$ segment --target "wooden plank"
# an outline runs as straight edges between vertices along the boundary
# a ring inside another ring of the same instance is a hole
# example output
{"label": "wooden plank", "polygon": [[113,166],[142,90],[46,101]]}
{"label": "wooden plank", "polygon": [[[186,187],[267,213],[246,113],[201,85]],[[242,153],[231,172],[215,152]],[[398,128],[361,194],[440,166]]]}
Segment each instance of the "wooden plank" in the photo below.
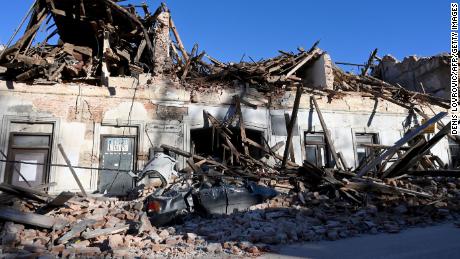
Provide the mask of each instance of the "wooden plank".
{"label": "wooden plank", "polygon": [[[193,58],[188,58],[186,62],[184,67],[182,77],[181,75],[181,80],[185,80],[191,65],[192,59]],[[198,45],[196,44],[195,44],[192,49],[191,54],[192,57],[195,56],[196,53],[198,49]]]}
{"label": "wooden plank", "polygon": [[300,62],[290,71],[286,74],[286,78],[290,77],[292,75],[299,69],[312,59],[315,55],[319,54],[323,51],[319,50],[321,49],[315,48]]}
{"label": "wooden plank", "polygon": [[65,234],[60,238],[59,238],[57,242],[60,244],[64,244],[68,242],[72,238],[80,236],[81,232],[83,232],[87,227],[92,225],[96,223],[97,221],[93,219],[86,219],[88,220],[83,220],[79,222],[72,226],[72,228]]}
{"label": "wooden plank", "polygon": [[139,62],[139,61],[146,46],[146,41],[147,40],[143,39],[140,44],[138,48],[137,53],[134,60],[135,63]]}
{"label": "wooden plank", "polygon": [[16,80],[19,81],[24,81],[28,80],[37,75],[41,73],[44,69],[43,67],[34,67],[16,76]]}
{"label": "wooden plank", "polygon": [[321,111],[317,102],[314,96],[311,97],[313,103],[322,127],[328,146],[336,163],[337,168],[339,169],[346,170],[341,164],[334,145],[332,139],[332,138],[326,124]]}
{"label": "wooden plank", "polygon": [[48,189],[46,188],[57,186],[57,183],[56,182],[53,182],[49,183],[41,184],[36,186],[30,187],[35,190]]}
{"label": "wooden plank", "polygon": [[189,57],[185,49],[182,41],[175,25],[171,17],[170,16],[169,25],[170,23],[170,28],[172,31],[176,39],[179,49],[181,52],[184,58],[184,62],[187,62],[189,59]]}
{"label": "wooden plank", "polygon": [[218,119],[217,119],[208,112],[206,111],[204,111],[204,113],[210,121],[211,123],[216,129],[217,130],[225,134],[224,136],[228,138],[230,138],[231,134],[232,135],[234,134],[226,127],[222,125],[221,124]]}
{"label": "wooden plank", "polygon": [[103,36],[103,46],[102,51],[103,53],[102,58],[101,77],[101,85],[108,87],[109,87],[109,82],[110,74],[109,67],[107,63],[107,53],[110,49],[110,45],[109,36],[110,36],[108,31],[104,31]]}
{"label": "wooden plank", "polygon": [[81,236],[85,239],[89,239],[94,238],[101,236],[103,236],[115,234],[125,231],[129,229],[129,225],[122,225],[124,226],[112,227],[113,228],[97,229],[92,231],[88,231],[84,232]]}
{"label": "wooden plank", "polygon": [[422,176],[441,177],[455,177],[459,178],[460,176],[460,170],[453,170],[455,169],[449,170],[442,170],[436,169],[438,170],[423,170],[411,171],[407,171],[406,174],[414,176]]}
{"label": "wooden plank", "polygon": [[209,113],[206,111],[203,112],[207,115],[207,117],[213,126],[221,136],[224,140],[229,148],[230,148],[231,152],[236,158],[236,159],[238,163],[240,158],[240,154],[237,150],[235,146],[231,143],[229,134],[233,134],[232,133],[227,127],[221,125],[221,123],[214,117]]}
{"label": "wooden plank", "polygon": [[58,144],[58,148],[60,151],[68,167],[72,174],[80,189],[83,195],[86,197],[87,195],[76,173],[74,169],[71,164],[71,163],[66,154],[61,144]]}
{"label": "wooden plank", "polygon": [[362,72],[362,76],[368,75],[367,74],[367,73],[369,69],[372,64],[372,63],[375,58],[375,57],[377,54],[378,49],[376,48],[371,54],[369,57],[369,58]]}
{"label": "wooden plank", "polygon": [[183,156],[187,158],[192,157],[197,160],[204,161],[202,160],[206,160],[206,163],[212,164],[213,165],[218,166],[225,170],[229,170],[226,166],[220,163],[213,160],[205,159],[207,158],[198,155],[194,155],[190,153],[174,147],[168,145],[162,144],[160,147],[164,149],[175,153],[179,155]]}
{"label": "wooden plank", "polygon": [[171,151],[176,154],[183,156],[187,158],[194,156],[190,153],[186,151],[180,149],[169,145],[163,144],[160,147],[169,151]]}
{"label": "wooden plank", "polygon": [[32,188],[23,187],[14,185],[7,184],[5,183],[1,183],[0,185],[5,186],[7,186],[13,189],[22,193],[26,193],[40,196],[49,198],[50,197],[47,193],[37,190],[36,190]]}
{"label": "wooden plank", "polygon": [[441,129],[438,133],[427,141],[426,142],[424,138],[415,145],[408,151],[404,155],[401,159],[394,163],[386,170],[381,178],[398,176],[399,175],[415,165],[423,156],[427,154],[431,148],[435,145],[450,132],[451,122],[449,122],[446,126]]}
{"label": "wooden plank", "polygon": [[[459,144],[460,144],[460,136],[448,134],[447,136],[452,140]],[[418,108],[414,108],[415,111],[421,116],[425,119],[428,120],[429,118],[429,116],[419,109]],[[437,124],[440,128],[442,128],[446,125],[441,121],[438,121]],[[434,114],[434,111],[433,112]]]}
{"label": "wooden plank", "polygon": [[172,54],[173,53],[177,60],[178,65],[181,66],[182,64],[182,60],[177,51],[175,44],[172,41],[170,45],[171,45]]}
{"label": "wooden plank", "polygon": [[286,144],[285,143],[284,141],[281,141],[277,142],[272,148],[271,146],[271,151],[276,152],[282,147]]}
{"label": "wooden plank", "polygon": [[197,173],[201,173],[202,172],[200,167],[196,165],[192,157],[191,157],[186,160],[187,163],[193,171],[193,172]]}
{"label": "wooden plank", "polygon": [[303,90],[302,85],[298,85],[297,87],[295,99],[290,122],[288,126],[287,139],[282,162],[281,167],[281,168],[285,168],[287,161],[287,159],[292,140],[294,126],[297,119],[297,115],[300,102],[300,100]]}
{"label": "wooden plank", "polygon": [[[24,188],[7,184],[5,183],[1,183],[0,186],[0,191],[13,195],[19,198],[24,199],[24,198],[34,200],[42,203],[46,203],[46,199],[44,199],[36,195],[36,191],[34,190]],[[47,193],[43,196],[47,197]]]}
{"label": "wooden plank", "polygon": [[[295,163],[296,162],[295,159],[294,146],[293,148],[292,140],[291,143],[288,145],[290,146],[289,151],[289,156],[291,161]],[[290,129],[289,128],[290,118],[289,114],[284,114],[285,118],[286,130]]]}
{"label": "wooden plank", "polygon": [[239,96],[235,96],[235,98],[236,112],[239,117],[239,123],[241,139],[244,150],[245,155],[249,156],[249,150],[247,145],[245,142],[246,138],[247,138],[246,134],[246,130],[242,113],[241,108],[241,104]]}
{"label": "wooden plank", "polygon": [[354,189],[354,190],[363,191],[376,191],[388,194],[392,194],[403,193],[425,198],[432,198],[433,196],[427,193],[415,191],[403,188],[387,185],[382,183],[378,183],[373,181],[367,180],[362,180],[364,181],[354,182],[350,182],[345,185],[345,188]]}
{"label": "wooden plank", "polygon": [[337,154],[345,170],[348,170],[350,168],[347,163],[342,152],[338,152]]}
{"label": "wooden plank", "polygon": [[375,158],[362,168],[360,170],[357,174],[358,177],[362,177],[365,174],[371,169],[381,163],[384,159],[388,157],[392,157],[402,146],[419,135],[428,127],[432,124],[437,122],[447,115],[447,112],[440,112],[424,124],[418,127],[407,134],[402,138],[395,143],[394,145],[379,156]]}
{"label": "wooden plank", "polygon": [[58,207],[63,205],[69,200],[75,196],[75,194],[71,192],[61,192],[61,193],[47,204],[50,206]]}
{"label": "wooden plank", "polygon": [[44,8],[40,10],[40,11],[37,15],[38,20],[37,21],[34,25],[27,29],[27,30],[23,35],[11,48],[12,49],[17,49],[16,55],[21,51],[24,46],[28,44],[28,43],[38,30],[41,26],[42,24],[45,20],[47,15],[46,14],[46,8]]}
{"label": "wooden plank", "polygon": [[10,207],[0,207],[0,218],[7,221],[11,221],[23,224],[40,227],[40,228],[53,229],[61,229],[68,223],[63,221],[61,222],[57,220],[52,217],[41,215],[33,213],[27,213],[14,209]]}
{"label": "wooden plank", "polygon": [[[283,160],[283,156],[280,155],[276,153],[271,150],[266,149],[265,147],[254,141],[248,138],[247,137],[246,141],[248,144],[261,150],[268,154],[272,155],[275,158],[281,161]],[[295,167],[296,167],[300,166],[290,161],[287,161],[287,165]]]}

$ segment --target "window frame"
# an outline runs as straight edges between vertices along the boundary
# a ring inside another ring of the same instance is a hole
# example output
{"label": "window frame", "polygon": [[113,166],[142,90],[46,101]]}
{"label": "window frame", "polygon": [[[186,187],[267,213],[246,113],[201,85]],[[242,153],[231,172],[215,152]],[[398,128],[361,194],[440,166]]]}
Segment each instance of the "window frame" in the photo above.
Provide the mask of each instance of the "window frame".
{"label": "window frame", "polygon": [[[305,160],[307,160],[307,147],[310,146],[315,146],[316,160],[317,160],[315,164],[318,167],[323,167],[320,160],[321,156],[320,148],[322,147],[323,148],[325,152],[324,163],[324,167],[326,168],[330,168],[334,165],[332,155],[329,144],[327,142],[326,138],[326,134],[323,132],[319,132],[305,131],[304,134],[303,149],[305,150],[304,159]],[[316,141],[307,142],[307,136],[309,135],[313,135],[322,136],[323,140],[322,142]]]}
{"label": "window frame", "polygon": [[[16,154],[17,151],[24,151],[24,153],[29,150],[46,151],[46,158],[45,165],[43,165],[42,182],[41,184],[45,184],[50,182],[50,176],[52,156],[53,144],[54,143],[53,138],[53,133],[46,133],[24,132],[10,132],[9,136],[8,145],[8,149],[7,160],[13,161],[13,154]],[[47,136],[49,139],[48,146],[29,146],[29,147],[13,145],[15,136]],[[13,177],[15,170],[15,163],[7,163],[5,170],[5,177],[4,181],[12,185]]]}
{"label": "window frame", "polygon": [[[372,143],[359,143],[362,144],[380,144],[379,134],[375,132],[354,132],[353,136],[354,138],[355,161],[355,165],[357,169],[360,165],[361,161],[359,161],[358,150],[358,148],[360,148],[358,141],[358,136],[364,136],[366,135],[371,136]],[[373,153],[373,149],[369,147],[364,147],[366,151],[366,158],[367,158]],[[377,166],[377,170],[378,168],[380,166]]]}

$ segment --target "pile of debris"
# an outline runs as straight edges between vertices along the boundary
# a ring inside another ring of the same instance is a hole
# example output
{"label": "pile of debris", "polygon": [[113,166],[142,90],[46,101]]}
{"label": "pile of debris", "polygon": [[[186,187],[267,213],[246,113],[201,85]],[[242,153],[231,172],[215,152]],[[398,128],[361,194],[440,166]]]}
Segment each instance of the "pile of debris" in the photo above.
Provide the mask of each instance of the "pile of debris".
{"label": "pile of debris", "polygon": [[[212,215],[204,217],[197,214],[190,214],[183,217],[183,222],[164,226],[152,226],[142,199],[127,201],[104,197],[86,197],[62,194],[57,197],[40,202],[31,200],[30,197],[47,197],[44,193],[21,190],[23,194],[15,194],[25,201],[14,201],[10,198],[8,203],[14,203],[15,210],[10,207],[1,207],[0,216],[5,222],[0,233],[2,258],[15,258],[19,256],[97,256],[130,257],[173,256],[183,257],[190,256],[209,256],[223,253],[227,254],[253,256],[266,252],[276,250],[276,245],[301,241],[334,240],[363,234],[396,233],[411,226],[426,226],[446,221],[460,220],[460,180],[456,178],[434,177],[415,177],[417,178],[393,179],[378,184],[395,188],[414,189],[423,188],[431,198],[418,197],[411,194],[401,194],[393,191],[385,193],[361,191],[365,195],[361,205],[327,192],[322,188],[317,190],[306,188],[300,181],[299,188],[292,188],[288,193],[282,194],[264,203],[251,206],[248,211],[238,212],[228,215]],[[1,184],[2,190],[17,190],[17,187]]]}
{"label": "pile of debris", "polygon": [[[63,80],[84,80],[91,82],[104,84],[109,76],[134,76],[146,72],[167,72],[168,60],[164,60],[165,54],[155,47],[161,44],[162,39],[160,33],[164,27],[169,28],[169,12],[163,4],[155,13],[151,13],[145,3],[141,6],[144,12],[144,17],[138,15],[134,6],[123,7],[111,0],[83,1],[56,1],[36,0],[26,17],[31,17],[24,34],[16,43],[10,46],[13,36],[5,49],[0,53],[0,65],[7,68],[5,77],[18,81],[40,83],[51,83]],[[34,46],[33,43],[42,26],[47,26],[47,31],[53,29],[47,36],[44,41]],[[60,39],[56,45],[51,45],[47,42],[58,34]],[[160,64],[166,71],[159,71]],[[168,38],[164,44],[169,44]]]}

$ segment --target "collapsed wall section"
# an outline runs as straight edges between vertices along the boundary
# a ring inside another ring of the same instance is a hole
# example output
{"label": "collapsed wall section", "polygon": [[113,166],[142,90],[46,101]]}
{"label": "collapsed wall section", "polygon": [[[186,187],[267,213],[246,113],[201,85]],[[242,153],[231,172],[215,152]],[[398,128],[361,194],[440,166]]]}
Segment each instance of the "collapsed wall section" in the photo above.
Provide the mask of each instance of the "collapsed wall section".
{"label": "collapsed wall section", "polygon": [[373,71],[374,76],[392,84],[399,84],[409,90],[424,93],[443,98],[448,99],[450,98],[450,56],[447,54],[441,54],[436,56],[426,57],[409,56],[400,61],[390,55],[384,56],[379,64]]}

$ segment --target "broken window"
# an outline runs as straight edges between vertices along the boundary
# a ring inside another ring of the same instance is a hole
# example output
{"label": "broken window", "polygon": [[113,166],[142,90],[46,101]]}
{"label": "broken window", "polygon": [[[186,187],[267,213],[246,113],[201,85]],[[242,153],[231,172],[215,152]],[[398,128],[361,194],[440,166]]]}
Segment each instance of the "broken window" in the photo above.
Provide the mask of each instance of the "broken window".
{"label": "broken window", "polygon": [[101,147],[100,164],[105,170],[101,170],[99,176],[99,186],[98,190],[102,193],[106,192],[113,195],[124,195],[133,188],[133,179],[126,171],[135,170],[136,160],[136,136],[127,136],[103,135],[101,138]]}
{"label": "broken window", "polygon": [[332,167],[332,162],[331,153],[328,146],[327,146],[325,138],[324,133],[305,132],[305,159],[309,162],[319,167]]}
{"label": "broken window", "polygon": [[52,136],[51,134],[43,134],[35,133],[31,134],[27,133],[11,133],[8,151],[8,160],[13,161],[19,161],[24,163],[8,163],[6,171],[6,181],[12,185],[28,187],[26,181],[32,186],[36,186],[48,182],[48,174],[50,166],[50,160]]}
{"label": "broken window", "polygon": [[452,139],[448,138],[449,143],[450,159],[450,167],[452,168],[456,168],[460,166],[460,145]]}
{"label": "broken window", "polygon": [[355,136],[356,155],[357,161],[357,166],[362,165],[367,159],[371,158],[374,154],[374,149],[372,148],[372,144],[378,144],[378,138],[377,134],[371,133],[356,133]]}
{"label": "broken window", "polygon": [[[217,132],[213,132],[213,128],[202,128],[200,129],[194,129],[190,131],[191,141],[191,149],[192,153],[206,157],[207,156],[211,156],[215,158],[218,158],[222,161],[228,160],[230,157],[230,151],[224,147],[225,144],[222,139]],[[263,132],[261,131],[250,129],[246,129],[246,137],[264,146],[263,137]],[[241,143],[241,136],[239,128],[231,127],[233,128],[229,128],[231,132],[232,143]],[[262,158],[264,154],[261,150],[249,145],[248,147],[250,156],[256,159]],[[241,153],[244,154],[244,149],[242,145],[235,145],[236,149]]]}

